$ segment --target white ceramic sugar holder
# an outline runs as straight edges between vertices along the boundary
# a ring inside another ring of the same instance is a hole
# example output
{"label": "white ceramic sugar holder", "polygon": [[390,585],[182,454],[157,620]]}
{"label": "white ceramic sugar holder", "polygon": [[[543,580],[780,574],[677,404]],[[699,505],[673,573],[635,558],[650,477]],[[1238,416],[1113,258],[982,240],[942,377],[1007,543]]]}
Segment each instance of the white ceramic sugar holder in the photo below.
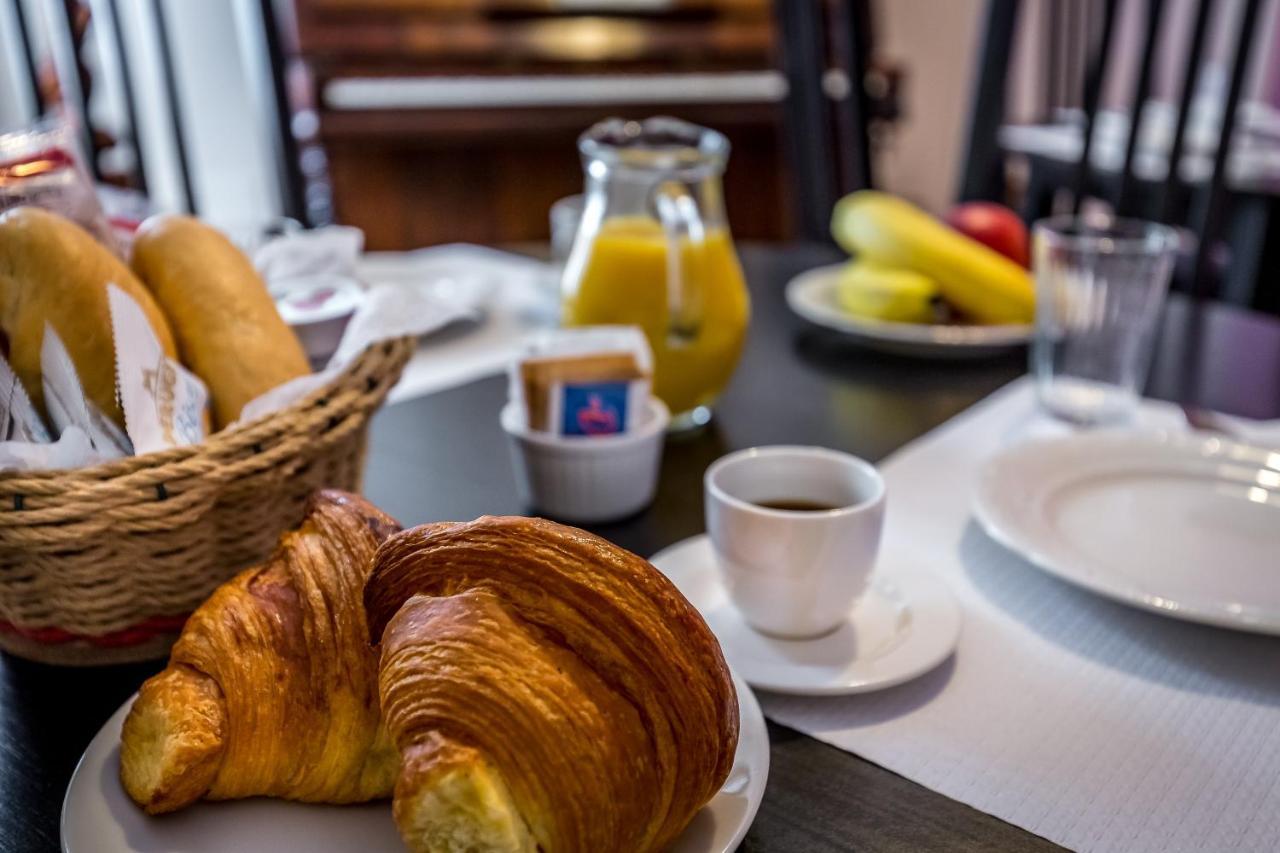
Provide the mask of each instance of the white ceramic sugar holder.
{"label": "white ceramic sugar holder", "polygon": [[629,433],[603,436],[562,436],[528,429],[522,407],[517,403],[508,403],[501,412],[501,425],[508,435],[519,494],[523,501],[538,512],[559,520],[583,523],[597,523],[617,520],[633,514],[650,505],[656,490],[665,433],[671,417],[668,408],[658,399],[652,396],[638,426]]}

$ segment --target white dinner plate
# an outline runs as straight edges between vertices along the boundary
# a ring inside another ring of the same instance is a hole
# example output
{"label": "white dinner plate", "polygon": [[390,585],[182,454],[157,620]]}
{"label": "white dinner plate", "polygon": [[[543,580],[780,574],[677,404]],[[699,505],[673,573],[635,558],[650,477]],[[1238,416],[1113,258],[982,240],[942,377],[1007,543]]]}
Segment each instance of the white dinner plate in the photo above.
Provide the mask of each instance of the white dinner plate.
{"label": "white dinner plate", "polygon": [[961,626],[960,608],[943,582],[927,574],[899,572],[875,573],[870,587],[853,606],[849,620],[829,634],[810,640],[785,640],[767,636],[750,628],[729,600],[719,575],[709,537],[701,534],[671,546],[651,558],[651,562],[670,579],[707,620],[733,670],[755,688],[791,694],[821,696],[861,693],[895,686],[932,670],[954,652]]}
{"label": "white dinner plate", "polygon": [[1171,617],[1270,634],[1280,634],[1280,453],[1201,434],[1151,434],[1100,432],[1032,442],[1007,449],[988,461],[980,475],[974,514],[991,537],[1053,575],[1107,597]]}
{"label": "white dinner plate", "polygon": [[[386,802],[349,806],[310,805],[263,798],[215,803],[201,802],[178,812],[158,817],[147,817],[127,796],[118,779],[120,731],[132,697],[103,725],[85,752],[69,784],[63,804],[61,823],[63,853],[329,853],[375,853],[404,851]],[[733,767],[721,791],[698,814],[671,848],[669,853],[729,853],[738,847],[754,818],[764,792],[769,766],[768,734],[759,705],[747,685],[734,674],[740,709],[740,736]]]}
{"label": "white dinner plate", "polygon": [[1026,345],[1031,340],[1031,325],[994,325],[918,324],[875,321],[854,316],[841,309],[835,297],[839,275],[845,264],[835,264],[810,270],[795,277],[786,285],[786,301],[794,312],[812,323],[841,332],[868,348],[899,355],[930,358],[986,357]]}

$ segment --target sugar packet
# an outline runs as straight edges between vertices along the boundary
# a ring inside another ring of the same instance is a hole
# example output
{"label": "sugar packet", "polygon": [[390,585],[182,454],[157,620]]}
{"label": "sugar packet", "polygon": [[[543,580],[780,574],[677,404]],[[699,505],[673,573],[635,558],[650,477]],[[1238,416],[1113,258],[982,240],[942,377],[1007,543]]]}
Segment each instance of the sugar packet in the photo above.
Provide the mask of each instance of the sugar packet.
{"label": "sugar packet", "polygon": [[565,379],[552,384],[550,389],[548,419],[550,431],[560,436],[595,436],[631,432],[638,426],[650,395],[650,380],[646,377],[600,381],[588,381]]}
{"label": "sugar packet", "polygon": [[41,367],[44,404],[55,433],[61,436],[72,426],[81,429],[102,459],[112,459],[133,454],[133,448],[128,436],[85,395],[73,361],[63,342],[51,325],[46,322],[41,347]]}
{"label": "sugar packet", "polygon": [[642,330],[633,326],[600,326],[552,331],[534,338],[513,364],[510,373],[511,398],[519,404],[529,428],[563,436],[596,436],[629,432],[637,427],[644,415],[651,392],[652,352]]}
{"label": "sugar packet", "polygon": [[136,453],[142,454],[201,442],[205,436],[205,411],[208,399],[207,390],[202,381],[165,353],[141,306],[115,284],[108,284],[108,295],[116,357],[117,391],[125,417],[126,431]]}

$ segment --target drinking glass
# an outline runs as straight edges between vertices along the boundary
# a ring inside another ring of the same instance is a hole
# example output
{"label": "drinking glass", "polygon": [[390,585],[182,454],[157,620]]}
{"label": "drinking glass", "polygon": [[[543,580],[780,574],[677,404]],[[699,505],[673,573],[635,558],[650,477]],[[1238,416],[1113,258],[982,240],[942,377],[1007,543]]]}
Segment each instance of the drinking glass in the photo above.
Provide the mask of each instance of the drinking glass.
{"label": "drinking glass", "polygon": [[1075,216],[1042,219],[1033,228],[1033,253],[1037,295],[1035,333],[1031,350],[1031,365],[1041,403],[1050,413],[1079,424],[1096,424],[1123,419],[1134,410],[1150,366],[1156,325],[1174,266],[1177,237],[1173,228],[1140,220],[1118,219],[1103,227],[1093,226]]}
{"label": "drinking glass", "polygon": [[551,260],[560,270],[564,268],[577,235],[579,224],[582,218],[585,199],[581,193],[561,198],[552,204],[549,213],[551,244]]}

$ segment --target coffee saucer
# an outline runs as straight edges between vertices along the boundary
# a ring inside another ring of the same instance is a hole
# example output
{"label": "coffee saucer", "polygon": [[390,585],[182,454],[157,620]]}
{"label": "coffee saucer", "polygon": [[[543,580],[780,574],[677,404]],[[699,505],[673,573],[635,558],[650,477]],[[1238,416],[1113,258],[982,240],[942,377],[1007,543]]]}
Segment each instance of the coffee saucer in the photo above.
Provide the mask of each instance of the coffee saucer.
{"label": "coffee saucer", "polygon": [[813,639],[789,640],[767,636],[751,628],[727,598],[709,537],[700,534],[669,547],[652,557],[651,562],[678,587],[688,600],[700,611],[719,640],[728,663],[754,688],[797,695],[830,696],[869,692],[901,684],[931,670],[951,655],[957,644],[961,623],[960,607],[944,583],[926,573],[894,571],[874,574],[869,588],[851,608],[849,618],[832,632]]}

